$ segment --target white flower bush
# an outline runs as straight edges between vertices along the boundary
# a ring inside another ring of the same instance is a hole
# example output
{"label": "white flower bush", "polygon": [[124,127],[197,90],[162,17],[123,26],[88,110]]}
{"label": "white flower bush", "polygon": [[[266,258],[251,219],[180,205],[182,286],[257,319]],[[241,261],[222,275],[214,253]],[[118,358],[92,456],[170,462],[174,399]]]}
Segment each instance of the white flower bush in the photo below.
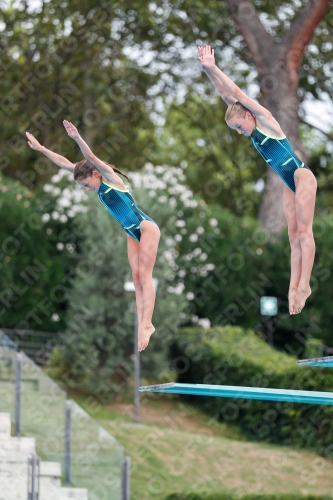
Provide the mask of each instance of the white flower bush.
{"label": "white flower bush", "polygon": [[88,196],[84,189],[73,181],[73,176],[68,170],[60,169],[58,173],[51,178],[51,182],[44,185],[43,190],[51,196],[56,198],[56,209],[50,214],[45,212],[42,216],[43,222],[48,222],[50,217],[55,220],[59,220],[64,223],[67,222],[68,218],[73,218],[78,213],[87,211],[86,203]]}
{"label": "white flower bush", "polygon": [[[167,248],[162,252],[162,257],[174,273],[174,285],[167,288],[168,292],[179,295],[184,294],[188,301],[194,300],[194,293],[186,291],[184,279],[187,275],[194,274],[200,277],[206,277],[215,267],[214,263],[209,263],[209,256],[201,249],[200,240],[206,232],[205,226],[217,230],[218,223],[217,219],[210,217],[208,213],[206,203],[194,195],[192,191],[185,184],[186,178],[181,168],[158,165],[157,167],[148,162],[141,171],[129,174],[134,193],[139,192],[143,189],[147,189],[149,196],[152,200],[147,206],[147,213],[154,218],[154,200],[159,205],[159,209],[165,205],[165,211],[171,214],[170,222],[165,230],[162,226],[162,238],[164,231],[168,233],[163,240]],[[192,321],[208,329],[210,323],[208,319],[193,316]],[[179,245],[187,245],[187,252],[181,255]]]}
{"label": "white flower bush", "polygon": [[172,206],[177,206],[177,197],[185,207],[190,207],[194,208],[198,206],[198,202],[194,197],[193,192],[184,184],[186,178],[181,168],[165,166],[155,166],[148,162],[140,172],[133,172],[129,174],[132,186],[137,189],[146,188],[150,189],[149,194],[153,197],[158,197],[158,201],[162,203],[168,203]]}

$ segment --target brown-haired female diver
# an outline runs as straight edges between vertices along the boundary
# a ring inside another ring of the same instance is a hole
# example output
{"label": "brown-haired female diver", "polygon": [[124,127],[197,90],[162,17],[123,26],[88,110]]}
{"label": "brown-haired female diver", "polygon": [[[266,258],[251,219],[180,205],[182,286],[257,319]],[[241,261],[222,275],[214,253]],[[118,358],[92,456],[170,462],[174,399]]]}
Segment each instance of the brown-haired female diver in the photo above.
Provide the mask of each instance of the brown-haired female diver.
{"label": "brown-haired female diver", "polygon": [[125,175],[113,166],[104,162],[95,156],[78,132],[75,126],[68,121],[64,121],[64,125],[69,136],[76,141],[86,159],[75,164],[71,162],[66,158],[51,151],[40,144],[31,133],[26,132],[29,146],[33,149],[41,152],[57,165],[73,173],[75,181],[89,191],[97,193],[99,199],[113,217],[119,221],[127,235],[127,246],[129,263],[131,268],[135,290],[138,315],[138,350],[142,351],[147,347],[149,340],[155,329],[152,323],[152,318],[155,301],[155,292],[152,275],[156,259],[160,234],[160,230],[155,222],[138,208],[126,185],[118,174]]}

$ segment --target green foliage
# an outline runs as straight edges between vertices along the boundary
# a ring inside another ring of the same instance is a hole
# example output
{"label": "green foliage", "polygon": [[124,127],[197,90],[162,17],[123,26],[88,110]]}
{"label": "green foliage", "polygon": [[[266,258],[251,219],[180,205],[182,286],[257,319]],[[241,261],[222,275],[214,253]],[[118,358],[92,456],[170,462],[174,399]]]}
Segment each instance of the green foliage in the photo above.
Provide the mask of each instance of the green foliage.
{"label": "green foliage", "polygon": [[[223,117],[225,106],[219,98],[209,99],[213,92],[211,83],[206,76],[193,72],[195,53],[193,49],[191,64],[181,61],[183,73],[186,77],[187,91],[175,100],[165,99],[169,105],[164,128],[165,140],[161,147],[166,150],[163,157],[177,157],[181,161],[187,161],[189,165],[186,175],[193,191],[200,194],[206,201],[215,200],[238,214],[254,214],[261,197],[253,188],[253,182],[265,178],[263,161],[244,138],[237,137],[235,133],[226,132]],[[254,63],[243,39],[232,20],[227,2],[221,3],[214,0],[193,3],[187,0],[172,2],[178,8],[170,24],[170,30],[174,37],[174,43],[183,43],[185,55],[189,53],[193,45],[210,44],[214,47],[217,63],[243,90],[250,90],[252,97],[262,100]],[[305,51],[299,69],[298,97],[301,103],[300,115],[306,122],[307,118],[302,102],[313,99],[321,101],[328,94],[327,103],[333,97],[332,78],[332,22],[333,10],[330,4],[326,15],[317,27],[311,41]],[[319,199],[322,203],[321,209],[331,208],[330,194],[332,183],[331,133],[327,135],[317,132],[313,134],[312,126],[304,125],[302,139],[311,158],[310,165],[319,181]],[[277,48],[290,27],[295,21],[301,7],[300,2],[258,0],[253,3],[264,27],[273,37]],[[177,75],[178,63],[168,71]],[[314,135],[318,144],[314,146],[309,138]],[[198,138],[204,146],[197,143]],[[215,186],[215,193],[210,189]],[[316,100],[311,106],[316,106]]]}
{"label": "green foliage", "polygon": [[56,212],[56,199],[44,191],[34,193],[17,182],[1,176],[1,216],[0,239],[2,252],[0,280],[1,298],[1,326],[9,328],[55,331],[64,328],[64,318],[63,314],[67,301],[66,291],[68,286],[68,281],[66,277],[70,270],[72,255],[66,248],[64,252],[58,251],[57,244],[64,229],[64,224],[59,218],[55,219],[50,216]]}
{"label": "green foliage", "polygon": [[[268,245],[264,251],[268,252],[270,264],[267,273],[273,285],[266,290],[266,295],[272,295],[279,298],[279,313],[273,323],[280,336],[280,346],[296,356],[303,355],[307,337],[314,337],[322,340],[325,345],[332,346],[331,326],[333,317],[331,304],[332,298],[331,278],[333,271],[333,254],[332,250],[333,240],[333,217],[329,214],[317,216],[314,221],[313,231],[316,243],[316,253],[315,262],[311,278],[312,295],[308,300],[302,313],[291,318],[288,313],[286,295],[288,288],[290,261],[290,253],[287,232],[283,233],[275,243]],[[292,347],[293,337],[297,340],[298,346]]]}
{"label": "green foliage", "polygon": [[[302,357],[308,336],[320,339],[325,345],[332,345],[330,329],[332,318],[330,277],[333,271],[333,220],[331,215],[320,215],[315,219],[314,228],[317,250],[311,284],[313,293],[302,313],[291,318],[288,312],[286,296],[289,284],[290,248],[286,231],[274,242],[267,244],[265,233],[255,221],[248,217],[239,218],[218,205],[208,204],[198,198],[184,185],[185,177],[183,170],[169,167],[147,165],[143,171],[130,174],[139,206],[158,220],[165,247],[160,253],[171,272],[162,273],[167,279],[167,286],[177,290],[190,304],[190,315],[180,319],[188,324],[207,322],[220,325],[229,324],[250,327],[264,336],[266,329],[258,307],[261,295],[273,295],[279,298],[279,313],[274,319],[274,342],[277,347]],[[86,194],[70,181],[65,172],[60,172],[43,189],[35,193],[5,178],[2,179],[2,199],[4,216],[1,231],[1,237],[4,254],[1,280],[4,301],[12,282],[21,291],[27,284],[21,273],[37,258],[43,269],[22,296],[15,292],[8,308],[4,302],[2,325],[7,327],[24,326],[28,314],[36,309],[41,299],[51,301],[49,312],[35,311],[29,319],[29,329],[63,331],[69,291],[74,283],[75,265],[82,252],[82,240],[89,222],[79,215],[85,208]],[[121,235],[119,253],[124,254],[125,240],[117,228],[115,233]],[[12,237],[19,239],[20,249],[16,254]],[[23,223],[28,240],[23,231],[17,232]],[[98,206],[97,218],[104,207]],[[54,314],[60,321],[56,322],[51,319]],[[7,237],[12,246],[6,246]]]}
{"label": "green foliage", "polygon": [[[1,167],[6,175],[14,176],[31,188],[49,178],[54,168],[49,161],[27,147],[24,135],[26,130],[33,132],[41,143],[75,161],[80,160],[80,155],[65,133],[61,121],[66,118],[74,122],[84,134],[90,145],[96,144],[95,152],[110,163],[123,164],[134,170],[142,166],[149,156],[154,137],[154,128],[146,107],[147,89],[155,83],[157,77],[142,71],[135,59],[125,55],[124,46],[133,46],[133,17],[121,0],[114,2],[89,0],[83,3],[67,2],[58,3],[44,2],[39,9],[21,1],[2,10],[1,42],[0,93],[2,97],[1,124]],[[146,34],[146,28],[137,20],[138,34]]]}
{"label": "green foliage", "polygon": [[314,358],[322,356],[322,343],[321,339],[309,338],[306,343],[306,345],[305,354],[306,358]]}
{"label": "green foliage", "polygon": [[[246,331],[239,327],[224,326],[206,330],[195,328],[181,330],[177,335],[177,339],[171,349],[172,366],[178,371],[178,381],[184,383],[195,383],[291,389],[328,392],[333,390],[333,373],[328,369],[298,367],[295,358],[272,349],[250,330]],[[327,457],[331,457],[331,445],[333,434],[332,420],[333,410],[328,406],[262,401],[224,399],[213,397],[200,398],[193,396],[188,398],[216,419],[240,425],[251,439],[264,440],[285,445],[314,448]]]}
{"label": "green foliage", "polygon": [[286,229],[274,241],[267,243],[266,233],[256,222],[249,218],[239,218],[218,206],[201,204],[197,209],[186,210],[178,213],[179,221],[184,220],[184,225],[180,230],[182,238],[177,244],[178,255],[175,262],[183,270],[185,291],[191,303],[191,312],[194,318],[207,318],[211,324],[225,325],[229,324],[253,328],[257,333],[266,334],[265,318],[261,316],[259,301],[262,295],[274,296],[278,298],[279,310],[273,321],[274,335],[274,345],[299,357],[303,356],[307,337],[315,337],[328,346],[332,345],[331,325],[333,317],[331,305],[332,297],[331,277],[333,273],[333,219],[331,215],[317,216],[314,222],[314,234],[316,242],[316,258],[311,280],[312,294],[301,314],[293,316],[289,315],[287,296],[290,276],[290,246]]}
{"label": "green foliage", "polygon": [[250,143],[229,128],[226,124],[224,118],[226,107],[219,97],[210,97],[208,91],[199,93],[189,92],[182,103],[173,102],[168,109],[163,133],[159,139],[161,160],[168,164],[180,163],[187,166],[185,172],[187,182],[192,190],[209,204],[218,204],[238,215],[247,215],[256,216],[261,198],[261,194],[255,189],[256,182],[265,177],[266,167],[264,161],[258,161],[258,155]]}
{"label": "green foliage", "polygon": [[60,380],[63,374],[67,372],[70,368],[70,365],[66,364],[66,360],[63,349],[57,347],[53,349],[49,358],[46,370],[48,375],[53,379]]}
{"label": "green foliage", "polygon": [[[193,190],[208,199],[211,192],[207,184],[210,174],[217,187],[223,184],[226,192],[233,193],[230,200],[221,192],[213,200],[224,203],[238,214],[249,213],[257,207],[259,196],[250,185],[264,173],[264,161],[255,165],[252,159],[255,152],[233,133],[231,142],[221,118],[222,105],[208,104],[205,91],[212,93],[212,85],[199,69],[196,45],[214,44],[218,61],[244,89],[257,80],[253,62],[244,42],[233,22],[226,2],[210,1],[169,0],[161,7],[153,3],[109,1],[64,2],[60,3],[44,2],[40,8],[20,0],[3,8],[1,14],[1,40],[0,93],[2,97],[0,152],[1,156],[0,167],[6,174],[15,176],[31,188],[49,178],[53,168],[51,163],[27,148],[23,134],[27,128],[36,133],[41,142],[70,157],[74,162],[78,157],[74,145],[65,137],[61,121],[66,117],[76,123],[99,155],[109,161],[135,170],[148,161],[163,162],[167,152],[156,149],[155,124],[151,118],[161,114],[174,102],[167,116],[165,143],[171,138],[176,140],[174,153],[180,160],[189,158],[189,182]],[[317,29],[301,61],[299,95],[301,102],[310,95],[319,100],[326,94],[332,98],[332,5]],[[259,0],[255,2],[255,7],[265,28],[274,36],[277,44],[297,15],[300,8],[299,2]],[[325,181],[331,174],[331,161],[328,168],[319,168]],[[205,173],[195,171],[195,161],[203,165]],[[207,141],[205,148],[196,144],[197,138]],[[244,153],[251,161],[249,166],[244,164]],[[252,85],[252,94],[258,94],[257,87]],[[330,158],[328,150],[319,157]],[[178,101],[187,94],[183,104]],[[171,132],[175,124],[177,135]],[[187,105],[193,114],[186,112]]]}
{"label": "green foliage", "polygon": [[268,252],[262,242],[263,234],[258,224],[249,218],[240,219],[227,210],[223,210],[218,206],[200,204],[198,208],[186,211],[178,218],[187,221],[185,226],[187,233],[178,244],[179,252],[176,263],[185,271],[184,282],[186,291],[191,299],[191,310],[193,317],[206,318],[213,324],[226,324],[255,325],[260,323],[260,312],[258,306],[259,299],[272,284],[269,274],[270,261]]}

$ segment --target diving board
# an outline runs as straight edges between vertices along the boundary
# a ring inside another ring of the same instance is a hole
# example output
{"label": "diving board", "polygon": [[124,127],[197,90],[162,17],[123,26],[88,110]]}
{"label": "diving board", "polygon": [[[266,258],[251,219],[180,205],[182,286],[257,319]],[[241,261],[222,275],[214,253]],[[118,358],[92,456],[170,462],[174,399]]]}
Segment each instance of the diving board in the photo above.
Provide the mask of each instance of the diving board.
{"label": "diving board", "polygon": [[214,396],[224,398],[264,400],[298,403],[316,404],[333,405],[333,392],[326,392],[304,391],[299,390],[262,388],[214,385],[196,384],[167,383],[165,384],[143,386],[139,388],[139,392],[158,392],[176,394],[183,394],[205,396]]}
{"label": "diving board", "polygon": [[297,361],[298,366],[314,366],[325,367],[329,367],[333,368],[333,356],[329,356],[327,357],[316,358],[301,360]]}

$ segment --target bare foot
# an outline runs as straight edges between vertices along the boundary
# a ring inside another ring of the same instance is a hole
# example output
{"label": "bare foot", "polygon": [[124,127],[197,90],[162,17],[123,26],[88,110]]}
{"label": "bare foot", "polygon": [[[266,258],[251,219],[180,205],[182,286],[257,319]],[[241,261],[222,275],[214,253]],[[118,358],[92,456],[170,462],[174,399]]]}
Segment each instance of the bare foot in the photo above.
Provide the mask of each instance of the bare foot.
{"label": "bare foot", "polygon": [[288,293],[289,311],[290,315],[295,314],[295,300],[296,296],[297,288],[290,288]]}
{"label": "bare foot", "polygon": [[151,324],[151,325],[144,327],[141,328],[138,333],[138,351],[140,352],[144,350],[148,345],[150,338],[150,337],[154,332],[155,331],[155,327]]}
{"label": "bare foot", "polygon": [[298,287],[296,294],[294,309],[296,314],[300,313],[305,305],[305,303],[307,299],[311,294],[311,287],[305,288]]}

